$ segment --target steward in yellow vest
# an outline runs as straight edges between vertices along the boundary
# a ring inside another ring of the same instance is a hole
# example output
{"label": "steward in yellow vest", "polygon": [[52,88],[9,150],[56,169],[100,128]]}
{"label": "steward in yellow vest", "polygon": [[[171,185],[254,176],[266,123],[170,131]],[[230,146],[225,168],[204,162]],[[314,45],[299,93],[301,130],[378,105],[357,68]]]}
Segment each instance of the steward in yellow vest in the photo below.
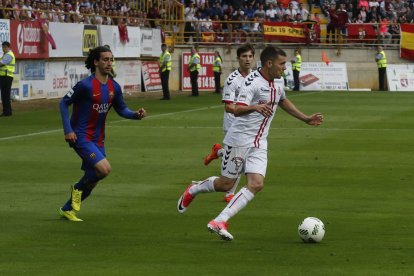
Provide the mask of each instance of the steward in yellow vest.
{"label": "steward in yellow vest", "polygon": [[221,88],[221,83],[222,65],[222,59],[219,52],[217,51],[215,51],[215,59],[213,64],[213,68],[215,83],[215,93],[216,93],[220,94]]}
{"label": "steward in yellow vest", "polygon": [[9,42],[6,41],[2,43],[3,57],[2,55],[0,62],[0,83],[1,97],[3,108],[3,110],[0,116],[12,116],[11,99],[11,89],[14,76],[16,59],[13,52],[11,51]]}
{"label": "steward in yellow vest", "polygon": [[387,62],[386,55],[381,46],[378,46],[377,49],[377,53],[375,59],[377,63],[379,76],[379,89],[380,91],[384,91],[386,90],[385,85],[386,72]]}
{"label": "steward in yellow vest", "polygon": [[201,70],[200,57],[195,48],[191,48],[191,56],[189,60],[188,69],[190,73],[190,77],[192,89],[192,96],[199,96],[198,85],[198,79],[199,71]]}
{"label": "steward in yellow vest", "polygon": [[293,91],[299,91],[300,89],[299,75],[300,73],[302,60],[301,55],[300,56],[301,51],[300,49],[296,49],[294,53],[295,57],[291,60],[292,65],[292,69],[294,81],[294,86]]}
{"label": "steward in yellow vest", "polygon": [[161,77],[161,81],[163,93],[163,98],[160,99],[162,100],[170,100],[169,83],[169,74],[172,68],[172,59],[171,55],[168,50],[166,44],[162,44],[161,48],[162,50],[162,54],[160,55],[159,64]]}

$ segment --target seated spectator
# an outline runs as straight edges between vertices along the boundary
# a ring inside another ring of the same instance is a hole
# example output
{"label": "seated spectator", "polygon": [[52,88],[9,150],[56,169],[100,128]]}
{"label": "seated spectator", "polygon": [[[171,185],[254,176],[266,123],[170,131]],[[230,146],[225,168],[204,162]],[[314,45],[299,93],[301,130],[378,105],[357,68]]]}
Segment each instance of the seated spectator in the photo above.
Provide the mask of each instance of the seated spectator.
{"label": "seated spectator", "polygon": [[383,44],[391,44],[392,35],[391,34],[388,30],[389,24],[388,18],[384,17],[380,19],[379,26],[379,33],[382,45]]}
{"label": "seated spectator", "polygon": [[211,20],[209,15],[207,15],[205,19],[202,20],[201,27],[201,31],[204,32],[211,32],[213,31],[212,26],[212,20]]}
{"label": "seated spectator", "polygon": [[362,21],[362,15],[360,14],[359,13],[356,19],[354,19],[354,23],[362,24],[365,23],[363,19]]}
{"label": "seated spectator", "polygon": [[297,11],[299,7],[299,3],[295,0],[291,0],[289,4],[291,4],[293,9],[296,11]]}
{"label": "seated spectator", "polygon": [[388,30],[388,31],[391,35],[392,39],[392,42],[391,43],[395,44],[399,44],[400,42],[400,35],[401,37],[400,31],[400,27],[396,19],[394,18],[393,18],[390,23]]}
{"label": "seated spectator", "polygon": [[290,2],[289,7],[287,10],[286,8],[285,15],[287,15],[289,19],[289,21],[293,21],[296,16],[297,12],[296,11],[293,7],[293,4],[291,3]]}
{"label": "seated spectator", "polygon": [[308,10],[303,7],[303,3],[300,3],[297,12],[298,13],[300,14],[303,21],[307,21],[310,14]]}
{"label": "seated spectator", "polygon": [[31,20],[32,18],[32,8],[30,0],[25,0],[22,6],[22,18],[24,18],[24,20]]}
{"label": "seated spectator", "polygon": [[253,15],[255,19],[257,17],[263,19],[266,17],[266,11],[264,9],[264,5],[262,4],[260,4],[258,9],[255,11]]}
{"label": "seated spectator", "polygon": [[285,14],[285,10],[286,11],[281,2],[280,1],[277,5],[276,9],[275,7],[276,13],[277,21],[282,21]]}
{"label": "seated spectator", "polygon": [[365,7],[366,10],[370,9],[369,8],[369,1],[367,0],[359,0],[358,7],[358,8],[362,9],[362,7]]}
{"label": "seated spectator", "polygon": [[241,29],[245,31],[246,32],[250,32],[251,30],[251,24],[249,18],[248,19],[247,15],[244,15],[242,19],[240,20],[242,21],[241,25]]}
{"label": "seated spectator", "polygon": [[210,10],[210,17],[213,18],[216,16],[214,15],[218,15],[219,18],[222,18],[223,16],[223,11],[221,7],[220,2],[216,1],[218,2],[215,2],[213,6]]}
{"label": "seated spectator", "polygon": [[359,13],[361,19],[365,24],[367,21],[367,14],[366,7],[364,6],[362,6]]}
{"label": "seated spectator", "polygon": [[266,20],[272,21],[273,22],[278,20],[276,20],[277,18],[277,12],[272,2],[271,4],[270,2],[269,7],[266,11]]}
{"label": "seated spectator", "polygon": [[254,16],[255,9],[254,11],[253,6],[250,2],[249,4],[245,5],[244,13],[246,14],[249,19],[252,19]]}

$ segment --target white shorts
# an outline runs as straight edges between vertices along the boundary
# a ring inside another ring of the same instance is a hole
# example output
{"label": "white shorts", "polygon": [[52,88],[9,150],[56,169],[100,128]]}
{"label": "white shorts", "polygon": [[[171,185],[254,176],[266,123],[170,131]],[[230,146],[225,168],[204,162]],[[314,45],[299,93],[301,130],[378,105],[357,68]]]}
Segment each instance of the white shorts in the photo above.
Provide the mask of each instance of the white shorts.
{"label": "white shorts", "polygon": [[261,175],[265,177],[267,166],[267,150],[256,148],[241,148],[224,145],[224,154],[222,158],[221,175],[229,178],[234,179],[243,173],[256,173]]}

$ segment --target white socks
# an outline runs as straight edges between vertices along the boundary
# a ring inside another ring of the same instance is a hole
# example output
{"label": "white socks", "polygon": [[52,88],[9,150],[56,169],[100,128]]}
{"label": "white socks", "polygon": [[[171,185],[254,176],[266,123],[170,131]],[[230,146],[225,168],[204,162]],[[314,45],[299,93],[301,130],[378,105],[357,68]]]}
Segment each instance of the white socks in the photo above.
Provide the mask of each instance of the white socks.
{"label": "white socks", "polygon": [[224,153],[224,148],[222,148],[217,151],[217,155],[220,157],[223,157]]}
{"label": "white socks", "polygon": [[214,185],[214,180],[218,178],[217,176],[212,176],[207,179],[200,182],[196,185],[192,186],[189,190],[189,193],[193,196],[195,196],[200,193],[206,193],[215,192]]}
{"label": "white socks", "polygon": [[225,208],[214,220],[218,222],[226,222],[232,217],[236,214],[242,209],[254,198],[254,194],[250,192],[247,188],[243,187],[233,198],[228,204]]}

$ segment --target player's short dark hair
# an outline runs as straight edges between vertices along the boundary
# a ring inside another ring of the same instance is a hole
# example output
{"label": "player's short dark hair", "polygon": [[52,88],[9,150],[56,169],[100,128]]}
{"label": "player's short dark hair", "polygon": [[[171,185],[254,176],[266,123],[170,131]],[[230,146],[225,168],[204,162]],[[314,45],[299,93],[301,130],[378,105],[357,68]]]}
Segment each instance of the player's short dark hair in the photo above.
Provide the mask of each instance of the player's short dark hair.
{"label": "player's short dark hair", "polygon": [[101,57],[101,53],[106,52],[112,52],[110,49],[104,46],[99,46],[97,47],[89,50],[89,53],[85,61],[85,66],[86,68],[91,70],[92,74],[93,73],[97,70],[96,69],[94,61],[99,61],[100,57]]}
{"label": "player's short dark hair", "polygon": [[287,56],[284,50],[274,46],[268,46],[261,52],[260,59],[262,66],[264,66],[266,62],[270,60],[272,61],[276,60],[279,56],[283,56],[285,57]]}
{"label": "player's short dark hair", "polygon": [[255,53],[255,50],[251,44],[247,43],[245,44],[241,45],[243,46],[238,47],[237,52],[237,58],[239,58],[242,54],[247,52],[250,51],[251,51],[254,57]]}
{"label": "player's short dark hair", "polygon": [[2,46],[5,46],[10,48],[10,43],[8,41],[4,41],[3,43],[2,41]]}

